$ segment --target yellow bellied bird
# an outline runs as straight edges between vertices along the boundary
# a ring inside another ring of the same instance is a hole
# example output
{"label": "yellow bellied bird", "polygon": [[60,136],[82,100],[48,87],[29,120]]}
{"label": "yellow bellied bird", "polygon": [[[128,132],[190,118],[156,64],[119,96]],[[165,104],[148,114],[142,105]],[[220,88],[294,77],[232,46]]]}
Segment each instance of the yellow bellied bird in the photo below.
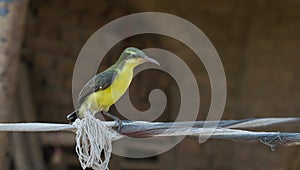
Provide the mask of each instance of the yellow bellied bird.
{"label": "yellow bellied bird", "polygon": [[115,116],[109,113],[108,112],[110,106],[117,102],[120,97],[125,93],[131,82],[133,78],[133,71],[135,67],[143,63],[148,62],[154,63],[160,65],[157,61],[153,59],[148,57],[144,52],[136,48],[132,47],[127,47],[122,53],[120,57],[115,64],[110,67],[104,71],[98,74],[88,81],[80,92],[79,95],[78,102],[80,106],[78,110],[76,110],[68,115],[67,118],[70,122],[74,122],[78,118],[83,118],[86,111],[89,111],[93,114],[100,112],[108,116],[117,121],[120,129],[120,120]]}

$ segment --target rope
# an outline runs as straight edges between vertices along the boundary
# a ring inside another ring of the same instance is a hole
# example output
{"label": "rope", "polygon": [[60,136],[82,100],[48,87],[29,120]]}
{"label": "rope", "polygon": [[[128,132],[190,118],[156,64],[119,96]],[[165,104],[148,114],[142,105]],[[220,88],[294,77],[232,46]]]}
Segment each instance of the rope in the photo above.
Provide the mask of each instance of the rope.
{"label": "rope", "polygon": [[[90,167],[94,169],[109,170],[108,166],[112,150],[112,141],[117,140],[125,136],[138,137],[161,136],[178,136],[187,135],[200,137],[203,136],[210,136],[210,138],[219,139],[228,139],[236,141],[242,140],[247,141],[257,141],[270,147],[273,151],[276,146],[282,145],[285,146],[300,145],[300,133],[263,132],[259,132],[244,130],[261,127],[265,127],[273,125],[297,123],[300,123],[300,118],[267,118],[255,119],[233,120],[225,120],[218,122],[218,129],[204,128],[203,129],[204,121],[198,121],[194,122],[190,121],[186,122],[154,122],[132,121],[123,121],[123,125],[118,134],[113,128],[117,124],[113,121],[101,121],[95,118],[90,114],[86,114],[84,119],[78,119],[72,124],[39,123],[0,123],[0,131],[39,132],[68,131],[75,132],[76,136],[76,145],[75,149],[79,159],[79,161],[83,169]],[[215,124],[217,121],[208,121],[207,124]]]}
{"label": "rope", "polygon": [[17,132],[15,131],[22,132],[45,132],[62,131],[73,131],[77,128],[76,127],[70,124],[65,124],[47,123],[4,123],[6,124],[2,123],[0,125],[0,131],[8,131]]}
{"label": "rope", "polygon": [[77,128],[76,135],[76,152],[79,158],[80,163],[83,169],[90,167],[94,169],[104,170],[108,170],[108,166],[112,150],[112,143],[113,139],[116,139],[119,135],[113,130],[104,125],[103,122],[95,118],[90,114],[86,114],[83,120],[78,119],[72,124]]}
{"label": "rope", "polygon": [[109,170],[108,166],[112,150],[112,141],[119,139],[123,136],[111,128],[115,126],[115,122],[103,122],[98,119],[94,118],[91,114],[85,114],[85,118],[81,119],[77,119],[73,124],[65,124],[43,123],[20,123],[0,124],[0,131],[38,132],[68,131],[75,132],[76,136],[76,145],[75,149],[79,159],[80,164],[83,169],[90,167],[96,170]]}

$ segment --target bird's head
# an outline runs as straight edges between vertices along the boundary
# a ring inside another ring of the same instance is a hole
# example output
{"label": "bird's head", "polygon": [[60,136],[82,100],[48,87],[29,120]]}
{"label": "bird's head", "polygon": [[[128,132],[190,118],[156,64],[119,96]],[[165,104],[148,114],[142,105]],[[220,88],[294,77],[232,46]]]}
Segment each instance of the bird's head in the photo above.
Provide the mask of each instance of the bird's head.
{"label": "bird's head", "polygon": [[127,64],[131,64],[136,66],[143,63],[148,62],[153,63],[159,65],[159,63],[155,60],[147,56],[143,51],[133,47],[127,47],[122,53],[117,63]]}

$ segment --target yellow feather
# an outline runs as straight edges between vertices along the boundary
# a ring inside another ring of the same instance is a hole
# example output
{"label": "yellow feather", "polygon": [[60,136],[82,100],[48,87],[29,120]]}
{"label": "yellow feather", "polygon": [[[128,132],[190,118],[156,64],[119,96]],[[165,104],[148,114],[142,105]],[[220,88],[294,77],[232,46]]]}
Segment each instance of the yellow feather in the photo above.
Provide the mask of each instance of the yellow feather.
{"label": "yellow feather", "polygon": [[127,60],[122,69],[117,70],[117,73],[115,78],[111,86],[104,90],[99,90],[95,92],[88,96],[84,103],[81,106],[79,112],[79,117],[83,117],[83,112],[87,110],[92,111],[94,115],[97,111],[108,111],[110,106],[117,102],[124,93],[125,93],[131,82],[133,77],[133,70],[139,63],[133,60]]}

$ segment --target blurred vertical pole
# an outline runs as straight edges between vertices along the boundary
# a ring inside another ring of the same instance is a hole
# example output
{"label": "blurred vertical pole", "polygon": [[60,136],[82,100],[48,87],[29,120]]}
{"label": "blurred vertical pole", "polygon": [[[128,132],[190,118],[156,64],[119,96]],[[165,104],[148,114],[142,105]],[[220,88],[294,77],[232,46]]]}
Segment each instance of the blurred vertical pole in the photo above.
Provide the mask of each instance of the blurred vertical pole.
{"label": "blurred vertical pole", "polygon": [[[40,134],[36,133],[13,133],[12,138],[14,144],[14,164],[16,170],[26,170],[24,169],[33,170],[46,170],[45,163],[43,157],[42,145],[40,137]],[[18,92],[19,101],[18,99],[19,107],[19,113],[16,114],[19,116],[16,120],[23,122],[31,122],[36,121],[36,112],[34,106],[31,89],[30,82],[29,72],[27,66],[22,62],[20,62],[18,72],[18,77],[19,77],[17,82],[18,86]],[[16,149],[19,148],[19,150]]]}
{"label": "blurred vertical pole", "polygon": [[[27,6],[28,0],[0,0],[0,122],[9,122],[14,115],[17,109],[16,104],[16,83],[17,65],[19,61],[20,51],[22,42],[25,17]],[[7,156],[9,145],[8,140],[7,133],[0,133],[0,165],[1,169],[8,169],[8,165]]]}

